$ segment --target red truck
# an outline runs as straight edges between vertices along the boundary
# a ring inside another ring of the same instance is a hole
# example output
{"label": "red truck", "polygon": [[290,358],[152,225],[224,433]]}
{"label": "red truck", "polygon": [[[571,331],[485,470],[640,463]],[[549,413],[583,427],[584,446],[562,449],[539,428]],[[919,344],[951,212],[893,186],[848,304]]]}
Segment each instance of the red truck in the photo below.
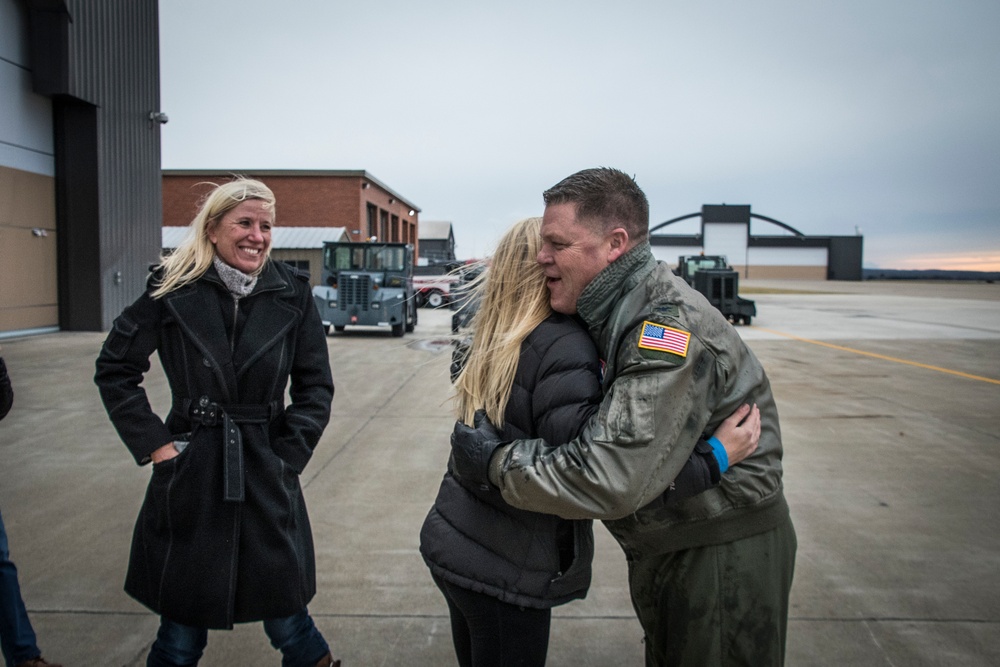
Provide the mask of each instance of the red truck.
{"label": "red truck", "polygon": [[436,308],[447,306],[450,302],[454,286],[461,280],[457,276],[445,274],[447,275],[414,275],[413,282],[418,307],[426,307]]}

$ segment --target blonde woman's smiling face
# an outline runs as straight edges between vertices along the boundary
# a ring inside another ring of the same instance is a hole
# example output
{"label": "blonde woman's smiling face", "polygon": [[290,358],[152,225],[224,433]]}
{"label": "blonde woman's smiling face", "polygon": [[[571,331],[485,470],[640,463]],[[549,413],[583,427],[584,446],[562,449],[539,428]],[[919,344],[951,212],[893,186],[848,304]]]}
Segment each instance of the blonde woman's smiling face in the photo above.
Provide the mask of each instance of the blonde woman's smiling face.
{"label": "blonde woman's smiling face", "polygon": [[208,234],[209,239],[214,246],[216,254],[223,262],[247,274],[252,274],[261,268],[267,256],[271,243],[271,230],[274,220],[273,207],[263,200],[251,199],[242,202],[225,214]]}

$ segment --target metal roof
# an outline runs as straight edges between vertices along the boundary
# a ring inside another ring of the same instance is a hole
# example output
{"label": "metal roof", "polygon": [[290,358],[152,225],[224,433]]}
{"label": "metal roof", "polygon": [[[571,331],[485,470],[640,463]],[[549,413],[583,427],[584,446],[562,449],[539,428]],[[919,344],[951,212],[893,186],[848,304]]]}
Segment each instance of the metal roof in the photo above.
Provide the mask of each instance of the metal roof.
{"label": "metal roof", "polygon": [[[325,241],[350,241],[345,227],[283,227],[277,226],[272,229],[272,249],[321,249]],[[168,226],[162,228],[162,247],[166,249],[176,248],[188,232],[189,226]]]}
{"label": "metal roof", "polygon": [[448,221],[429,221],[423,220],[419,224],[418,237],[420,240],[439,239],[449,239],[452,235],[452,223]]}

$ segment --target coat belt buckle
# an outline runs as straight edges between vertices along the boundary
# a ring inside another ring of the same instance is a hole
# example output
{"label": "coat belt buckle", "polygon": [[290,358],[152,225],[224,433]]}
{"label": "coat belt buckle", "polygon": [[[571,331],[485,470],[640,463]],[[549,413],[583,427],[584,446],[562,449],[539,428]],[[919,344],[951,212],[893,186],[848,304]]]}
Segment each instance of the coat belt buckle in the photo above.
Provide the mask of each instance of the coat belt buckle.
{"label": "coat belt buckle", "polygon": [[214,426],[218,424],[219,408],[218,404],[213,402],[209,401],[207,397],[203,395],[200,399],[197,405],[192,407],[191,411],[192,417],[198,420],[202,425],[210,427]]}

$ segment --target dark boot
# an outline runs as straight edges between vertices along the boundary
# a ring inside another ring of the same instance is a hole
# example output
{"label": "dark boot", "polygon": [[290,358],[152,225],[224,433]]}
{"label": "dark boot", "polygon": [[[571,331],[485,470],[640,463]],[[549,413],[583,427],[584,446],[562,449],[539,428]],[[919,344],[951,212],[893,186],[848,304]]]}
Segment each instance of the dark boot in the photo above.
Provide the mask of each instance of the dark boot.
{"label": "dark boot", "polygon": [[14,667],[62,667],[62,665],[54,663],[50,663],[40,656],[17,664]]}
{"label": "dark boot", "polygon": [[341,660],[332,658],[332,653],[328,653],[324,656],[317,662],[315,667],[341,667]]}

